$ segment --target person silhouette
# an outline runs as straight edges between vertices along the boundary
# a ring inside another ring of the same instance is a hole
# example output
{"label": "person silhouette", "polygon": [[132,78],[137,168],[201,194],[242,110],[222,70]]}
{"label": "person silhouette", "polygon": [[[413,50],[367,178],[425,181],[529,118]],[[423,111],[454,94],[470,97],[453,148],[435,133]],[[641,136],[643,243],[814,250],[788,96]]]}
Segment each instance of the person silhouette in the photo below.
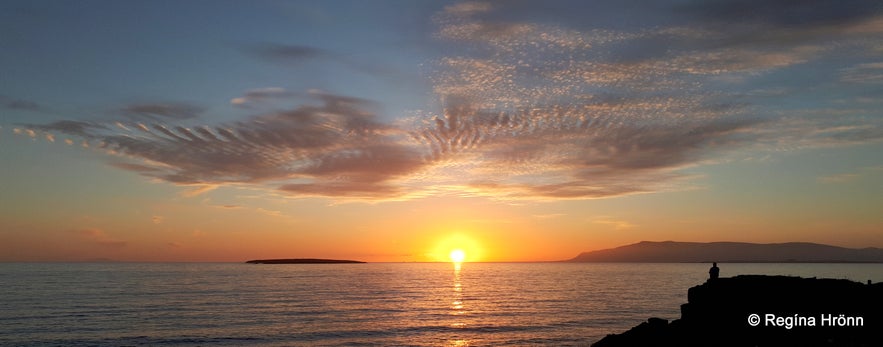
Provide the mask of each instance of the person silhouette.
{"label": "person silhouette", "polygon": [[712,267],[709,270],[710,279],[713,280],[717,279],[719,276],[720,269],[718,267],[716,262],[714,262]]}

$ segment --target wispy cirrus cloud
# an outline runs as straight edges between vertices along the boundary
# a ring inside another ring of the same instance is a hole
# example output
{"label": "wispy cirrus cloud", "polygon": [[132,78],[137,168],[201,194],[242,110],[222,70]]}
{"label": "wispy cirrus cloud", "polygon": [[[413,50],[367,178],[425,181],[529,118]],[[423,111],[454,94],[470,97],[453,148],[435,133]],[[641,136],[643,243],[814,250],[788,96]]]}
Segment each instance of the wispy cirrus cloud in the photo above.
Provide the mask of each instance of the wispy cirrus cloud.
{"label": "wispy cirrus cloud", "polygon": [[862,63],[852,67],[846,68],[842,70],[842,80],[846,82],[872,84],[883,84],[883,62],[876,62],[872,63]]}
{"label": "wispy cirrus cloud", "polygon": [[830,184],[840,184],[852,182],[874,175],[878,175],[883,174],[883,166],[876,166],[872,167],[863,167],[851,172],[840,173],[821,176],[817,178],[817,183]]}
{"label": "wispy cirrus cloud", "polygon": [[623,220],[614,219],[609,217],[599,217],[591,221],[593,224],[604,225],[608,226],[616,230],[626,230],[631,229],[636,227],[636,225],[627,221]]}
{"label": "wispy cirrus cloud", "polygon": [[860,177],[860,175],[855,173],[844,173],[840,174],[836,174],[819,177],[818,180],[819,183],[826,183],[830,184],[839,183],[844,183],[848,182],[853,181]]}

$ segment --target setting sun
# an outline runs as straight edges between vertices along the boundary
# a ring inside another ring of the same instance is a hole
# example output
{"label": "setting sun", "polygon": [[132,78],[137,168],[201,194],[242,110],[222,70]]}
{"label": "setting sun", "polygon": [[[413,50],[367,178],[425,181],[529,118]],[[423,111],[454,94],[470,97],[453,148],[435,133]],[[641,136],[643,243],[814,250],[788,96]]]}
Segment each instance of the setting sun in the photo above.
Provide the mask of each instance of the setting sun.
{"label": "setting sun", "polygon": [[464,232],[441,234],[433,243],[433,247],[427,250],[426,255],[427,260],[435,262],[451,262],[455,263],[470,262],[479,262],[486,261],[487,252],[478,239]]}
{"label": "setting sun", "polygon": [[464,251],[460,249],[455,249],[450,252],[449,257],[452,262],[456,263],[460,263],[464,261],[466,257],[466,255]]}

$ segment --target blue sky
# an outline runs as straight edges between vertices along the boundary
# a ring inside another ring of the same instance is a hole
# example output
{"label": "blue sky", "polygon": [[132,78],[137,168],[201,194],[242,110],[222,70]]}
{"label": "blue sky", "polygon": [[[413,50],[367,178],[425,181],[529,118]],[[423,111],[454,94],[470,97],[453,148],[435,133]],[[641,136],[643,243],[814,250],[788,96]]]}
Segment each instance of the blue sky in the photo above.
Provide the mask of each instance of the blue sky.
{"label": "blue sky", "polygon": [[[549,259],[574,250],[647,239],[785,241],[798,239],[858,246],[883,246],[883,113],[883,5],[876,1],[717,1],[552,1],[548,2],[240,1],[5,1],[0,7],[0,149],[4,240],[22,250],[20,260],[37,251],[24,246],[61,235],[100,243],[148,251],[149,229],[159,224],[171,231],[162,240],[198,234],[184,211],[210,219],[235,207],[257,215],[290,218],[264,226],[273,233],[290,226],[318,231],[345,208],[353,225],[388,225],[375,216],[439,206],[472,206],[520,216],[538,216],[539,224],[521,231],[527,241],[547,234],[547,246],[530,259]],[[149,224],[125,230],[126,216],[154,210],[168,200],[181,204],[170,212],[147,212]],[[392,236],[414,233],[413,227],[396,226]],[[58,252],[57,259],[74,257],[76,249]],[[122,194],[133,198],[123,204],[115,198]],[[165,214],[181,214],[181,224]]]}

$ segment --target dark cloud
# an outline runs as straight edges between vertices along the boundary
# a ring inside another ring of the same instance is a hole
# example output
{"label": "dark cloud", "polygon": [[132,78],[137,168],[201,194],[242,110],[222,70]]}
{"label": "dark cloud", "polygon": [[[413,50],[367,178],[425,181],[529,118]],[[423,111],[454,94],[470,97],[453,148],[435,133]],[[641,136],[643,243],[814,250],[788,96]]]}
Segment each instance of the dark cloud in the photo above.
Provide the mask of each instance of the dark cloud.
{"label": "dark cloud", "polygon": [[31,111],[35,111],[41,108],[34,102],[23,100],[13,100],[6,103],[5,102],[5,106],[10,109],[27,110]]}
{"label": "dark cloud", "polygon": [[798,45],[840,44],[859,38],[870,38],[878,34],[883,30],[878,23],[883,17],[883,3],[873,0],[852,0],[838,1],[816,0],[803,1],[783,0],[768,1],[758,0],[745,1],[727,0],[716,1],[696,1],[687,5],[675,7],[676,11],[690,22],[692,26],[705,29],[708,33],[704,38],[692,40],[692,44],[698,47],[751,47],[774,51]]}
{"label": "dark cloud", "polygon": [[0,95],[0,105],[5,108],[12,110],[38,111],[39,111],[43,108],[40,105],[33,101],[22,99],[6,97],[7,96]]}
{"label": "dark cloud", "polygon": [[204,110],[200,107],[183,103],[141,103],[128,105],[118,110],[128,116],[139,119],[159,120],[164,119],[169,119],[180,120],[197,118]]}
{"label": "dark cloud", "polygon": [[269,43],[264,43],[246,47],[245,52],[267,62],[289,67],[301,67],[308,63],[319,62],[330,65],[335,68],[344,68],[350,71],[366,74],[397,85],[406,82],[413,83],[414,76],[384,62],[372,61],[363,57],[371,54],[359,54],[351,52],[340,52],[325,50],[310,46]]}
{"label": "dark cloud", "polygon": [[811,28],[848,25],[858,23],[883,14],[883,3],[875,0],[750,0],[703,0],[694,1],[687,5],[675,7],[679,12],[694,16],[706,23],[742,26],[751,25],[757,25],[767,28]]}
{"label": "dark cloud", "polygon": [[620,29],[640,27],[657,27],[671,24],[671,20],[657,14],[668,11],[671,5],[664,1],[625,0],[606,1],[559,0],[540,3],[529,0],[493,0],[478,2],[462,2],[449,7],[448,14],[464,16],[468,15],[483,22],[496,23],[534,23],[544,25],[553,25],[583,31],[587,31],[599,29]]}
{"label": "dark cloud", "polygon": [[141,129],[141,134],[114,134],[102,136],[103,147],[136,159],[143,159],[145,164],[115,163],[113,166],[179,184],[257,183],[276,181],[306,182],[283,185],[281,189],[286,192],[314,195],[346,196],[361,192],[391,191],[387,182],[394,178],[417,171],[424,163],[416,150],[398,142],[398,131],[389,125],[378,122],[371,110],[373,104],[361,99],[314,92],[313,96],[321,105],[303,105],[293,109],[257,116],[247,121],[213,127],[184,128],[155,124]]}
{"label": "dark cloud", "polygon": [[332,57],[332,54],[324,50],[310,46],[298,45],[291,45],[271,43],[264,43],[250,46],[245,49],[246,52],[266,61],[287,65],[299,65],[311,61],[315,59]]}
{"label": "dark cloud", "polygon": [[49,132],[60,132],[65,134],[78,136],[86,138],[91,138],[95,136],[94,132],[95,130],[108,129],[103,125],[90,122],[67,120],[62,120],[43,125],[33,124],[24,124],[29,128]]}

